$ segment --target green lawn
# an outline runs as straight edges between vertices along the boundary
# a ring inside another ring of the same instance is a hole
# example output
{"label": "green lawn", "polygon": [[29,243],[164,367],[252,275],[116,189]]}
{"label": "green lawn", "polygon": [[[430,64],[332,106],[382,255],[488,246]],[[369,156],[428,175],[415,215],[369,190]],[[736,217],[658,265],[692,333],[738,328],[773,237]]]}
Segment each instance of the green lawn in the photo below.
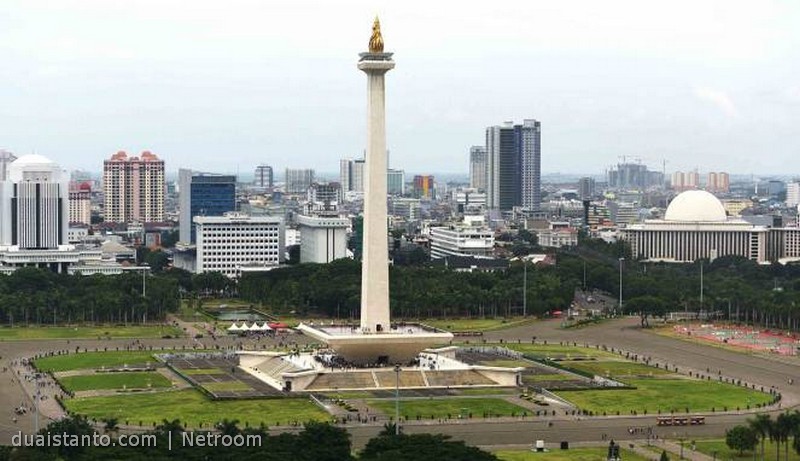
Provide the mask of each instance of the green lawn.
{"label": "green lawn", "polygon": [[[698,440],[696,443],[696,450],[711,456],[716,450],[718,460],[749,461],[753,459],[753,452],[744,452],[744,456],[739,456],[738,451],[729,449],[723,440]],[[767,438],[765,445],[765,461],[776,461],[776,446]],[[800,456],[791,447],[791,441],[790,439],[789,456],[789,461],[800,461]],[[760,461],[761,448],[760,443],[756,449],[757,456]],[[785,449],[782,444],[781,449],[781,460],[786,461],[784,457]]]}
{"label": "green lawn", "polygon": [[481,365],[497,367],[508,367],[512,368],[517,367],[529,367],[534,365],[530,362],[522,360],[504,359],[498,359],[496,360],[487,360],[480,363]]}
{"label": "green lawn", "polygon": [[662,376],[671,373],[661,368],[657,368],[638,363],[627,361],[576,361],[567,364],[568,367],[597,375],[615,378],[619,377],[640,376]]}
{"label": "green lawn", "polygon": [[528,382],[567,381],[571,381],[576,379],[574,375],[562,374],[535,374],[533,375],[523,375],[523,381]]}
{"label": "green lawn", "polygon": [[457,389],[458,394],[461,395],[471,396],[476,395],[495,395],[516,394],[520,391],[516,388],[465,388],[461,389]]}
{"label": "green lawn", "polygon": [[202,387],[212,392],[231,391],[248,391],[253,389],[247,384],[239,381],[229,381],[225,382],[217,382],[201,383]]}
{"label": "green lawn", "polygon": [[196,369],[180,369],[179,371],[183,374],[188,376],[195,375],[213,375],[224,374],[226,371],[216,368],[200,368]]}
{"label": "green lawn", "polygon": [[183,424],[189,427],[197,428],[201,424],[205,428],[224,419],[238,419],[243,426],[247,423],[254,427],[262,423],[268,426],[283,425],[296,421],[300,423],[311,420],[326,421],[332,418],[308,399],[291,398],[231,400],[214,401],[206,398],[198,390],[187,390],[142,394],[130,394],[101,397],[70,399],[64,402],[69,411],[99,420],[103,418],[116,417],[123,424],[127,422],[138,425],[140,421],[146,426],[161,423],[163,419],[180,419]]}
{"label": "green lawn", "polygon": [[493,318],[469,319],[439,319],[407,320],[410,322],[418,322],[449,331],[460,332],[492,331],[521,326],[534,322],[534,319],[520,317],[511,319]]}
{"label": "green lawn", "polygon": [[172,326],[151,325],[147,326],[122,326],[110,325],[108,326],[57,326],[7,327],[0,327],[0,339],[5,340],[65,339],[97,339],[98,337],[107,338],[159,338],[167,334],[174,337],[183,335],[182,331]]}
{"label": "green lawn", "polygon": [[753,406],[757,403],[768,403],[771,399],[769,395],[744,388],[718,382],[687,379],[626,379],[626,383],[638,389],[561,391],[556,393],[583,409],[598,413],[606,412],[611,413],[618,411],[622,414],[630,414],[631,409],[640,413],[645,410],[652,415],[659,410],[668,414],[672,410],[683,412],[688,407],[690,412],[708,412],[713,408],[721,412],[726,405],[729,410],[735,410],[737,406],[743,409],[749,404]]}
{"label": "green lawn", "polygon": [[55,371],[53,372],[81,369],[98,369],[102,367],[115,367],[127,364],[132,365],[136,364],[155,363],[156,359],[153,356],[153,352],[143,351],[111,351],[107,352],[89,352],[48,357],[38,359],[34,362],[41,371]]}
{"label": "green lawn", "polygon": [[[414,420],[418,415],[425,418],[443,418],[449,416],[456,419],[460,413],[465,418],[471,412],[473,418],[482,418],[484,413],[489,413],[493,416],[498,415],[503,416],[520,415],[526,411],[531,411],[498,398],[437,398],[433,399],[405,400],[400,402],[400,415]],[[381,411],[387,415],[395,415],[395,403],[393,399],[384,400],[368,400],[366,404]]]}
{"label": "green lawn", "polygon": [[155,372],[120,372],[116,373],[102,373],[90,375],[72,376],[60,378],[59,380],[64,388],[73,392],[80,391],[94,390],[121,389],[124,387],[128,389],[170,387],[172,384],[169,380],[159,373]]}
{"label": "green lawn", "polygon": [[[565,450],[558,450],[558,449],[543,453],[537,453],[529,451],[499,451],[494,453],[500,460],[507,461],[535,461],[539,460],[552,461],[596,461],[605,459],[607,452],[607,448],[601,447],[599,448],[581,448]],[[622,459],[626,461],[649,461],[643,457],[626,449],[622,449],[620,454]]]}
{"label": "green lawn", "polygon": [[621,356],[609,352],[593,348],[586,348],[579,346],[568,346],[536,344],[524,344],[507,343],[503,345],[510,349],[522,352],[528,354],[544,358],[550,358],[556,360],[572,360],[577,358],[610,359],[619,360]]}

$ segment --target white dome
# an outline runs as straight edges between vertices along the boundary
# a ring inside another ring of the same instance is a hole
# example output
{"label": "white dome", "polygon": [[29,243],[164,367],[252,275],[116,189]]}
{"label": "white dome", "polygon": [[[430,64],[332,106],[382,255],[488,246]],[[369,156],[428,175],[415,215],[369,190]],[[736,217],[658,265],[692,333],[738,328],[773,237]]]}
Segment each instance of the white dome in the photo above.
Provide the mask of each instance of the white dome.
{"label": "white dome", "polygon": [[31,154],[27,155],[23,155],[11,163],[16,167],[30,166],[35,165],[54,165],[55,163],[49,159],[41,155],[35,154]]}
{"label": "white dome", "polygon": [[715,196],[708,192],[700,190],[690,190],[677,195],[670,203],[666,211],[664,219],[668,221],[691,222],[723,222],[727,220],[727,216],[724,208],[722,204]]}

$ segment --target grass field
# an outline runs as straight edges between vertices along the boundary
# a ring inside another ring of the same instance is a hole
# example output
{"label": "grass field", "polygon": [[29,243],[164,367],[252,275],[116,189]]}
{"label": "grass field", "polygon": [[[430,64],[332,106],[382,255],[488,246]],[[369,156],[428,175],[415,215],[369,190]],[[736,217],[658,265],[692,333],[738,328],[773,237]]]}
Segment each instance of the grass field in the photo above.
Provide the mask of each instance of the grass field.
{"label": "grass field", "polygon": [[[583,448],[564,450],[554,450],[543,453],[537,453],[529,451],[499,451],[494,453],[500,460],[507,461],[536,461],[540,460],[549,461],[596,461],[605,459],[607,452],[607,448],[603,447],[597,448]],[[626,461],[649,461],[643,457],[626,449],[622,449],[620,454],[622,459]]]}
{"label": "grass field", "polygon": [[493,318],[471,319],[435,319],[407,320],[410,322],[418,322],[449,331],[463,332],[486,331],[492,331],[521,326],[535,321],[535,319],[525,318],[520,317],[509,319]]}
{"label": "grass field", "polygon": [[644,411],[653,414],[659,410],[668,413],[673,409],[678,412],[684,412],[687,407],[690,412],[710,411],[714,407],[715,411],[722,411],[726,405],[729,411],[739,407],[743,409],[749,404],[754,407],[756,403],[766,404],[771,400],[769,395],[755,391],[719,382],[684,379],[627,379],[626,383],[638,389],[562,391],[556,393],[583,409],[598,413],[602,412],[628,414],[632,409],[640,413]]}
{"label": "grass field", "polygon": [[53,372],[81,369],[98,369],[102,367],[115,367],[127,364],[132,365],[136,364],[155,363],[156,359],[152,356],[153,352],[141,351],[112,351],[108,352],[90,352],[48,357],[38,359],[34,362],[41,371],[55,371]]}
{"label": "grass field", "polygon": [[498,367],[528,367],[532,366],[532,363],[527,361],[522,360],[504,359],[499,359],[495,360],[490,360],[482,361],[481,365],[491,366]]}
{"label": "grass field", "polygon": [[[519,415],[528,410],[498,398],[440,398],[436,399],[430,399],[408,400],[400,402],[400,414],[412,420],[418,415],[425,418],[446,418],[449,414],[451,418],[457,418],[460,413],[465,419],[470,412],[473,418],[482,418],[484,413],[503,416]],[[391,399],[385,400],[368,400],[367,404],[389,415],[395,415],[395,402]]]}
{"label": "grass field", "polygon": [[[697,451],[704,453],[711,457],[716,450],[717,454],[717,459],[723,460],[744,461],[749,461],[753,459],[753,452],[746,452],[740,457],[737,450],[732,450],[725,444],[724,440],[697,440],[696,446]],[[776,461],[776,446],[767,438],[765,445],[765,461]],[[789,457],[788,461],[800,461],[800,456],[789,446]],[[756,449],[757,456],[760,461],[761,446],[759,444]],[[781,448],[781,460],[786,461],[784,457],[785,452],[783,445]]]}
{"label": "grass field", "polygon": [[172,383],[160,373],[154,372],[120,372],[118,373],[102,373],[90,375],[72,376],[60,378],[59,380],[64,388],[74,392],[92,390],[123,389],[145,389],[150,387],[157,388],[170,387]]}
{"label": "grass field", "polygon": [[526,382],[566,381],[571,381],[576,379],[574,375],[564,374],[535,374],[533,375],[523,375],[523,380]]}
{"label": "grass field", "polygon": [[183,335],[182,331],[172,326],[151,325],[147,326],[122,326],[111,325],[107,326],[60,326],[8,327],[0,327],[0,339],[5,340],[65,339],[87,339],[108,338],[159,338],[167,334],[174,337]]}
{"label": "grass field", "polygon": [[462,389],[458,389],[457,391],[459,395],[471,396],[482,395],[497,395],[516,394],[520,391],[516,388],[466,388]]}
{"label": "grass field", "polygon": [[544,358],[549,358],[557,360],[569,360],[579,358],[607,359],[620,360],[620,356],[609,352],[592,348],[586,348],[578,346],[547,345],[541,344],[520,344],[508,343],[504,345],[510,349]]}
{"label": "grass field", "polygon": [[262,423],[268,426],[283,425],[296,421],[300,423],[311,420],[326,421],[332,418],[308,399],[256,399],[213,401],[208,399],[195,389],[169,392],[72,399],[64,401],[68,410],[98,420],[109,417],[117,417],[121,423],[127,422],[138,425],[140,421],[146,426],[161,423],[163,419],[180,419],[185,426],[196,428],[201,424],[205,428],[225,418],[238,419],[243,427],[247,422],[252,426]]}
{"label": "grass field", "polygon": [[666,370],[628,361],[576,361],[568,364],[568,367],[597,375],[613,378],[635,376],[661,376],[671,374]]}
{"label": "grass field", "polygon": [[201,383],[202,387],[212,392],[233,391],[244,391],[253,390],[250,386],[245,383],[238,381],[228,381],[226,382],[217,382]]}
{"label": "grass field", "polygon": [[195,375],[212,375],[225,374],[225,371],[217,368],[199,368],[197,369],[180,369],[181,373],[188,376]]}

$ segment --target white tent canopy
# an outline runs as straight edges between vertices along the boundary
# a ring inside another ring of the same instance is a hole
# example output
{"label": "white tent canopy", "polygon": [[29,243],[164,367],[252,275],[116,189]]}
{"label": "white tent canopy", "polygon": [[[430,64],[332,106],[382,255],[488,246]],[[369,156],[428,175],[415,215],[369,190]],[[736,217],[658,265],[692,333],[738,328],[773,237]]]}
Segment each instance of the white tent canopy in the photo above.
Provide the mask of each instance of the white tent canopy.
{"label": "white tent canopy", "polygon": [[229,331],[242,331],[242,328],[240,327],[234,322],[231,326],[226,329]]}
{"label": "white tent canopy", "polygon": [[271,331],[272,329],[268,324],[267,322],[264,322],[262,326],[260,327],[262,331]]}

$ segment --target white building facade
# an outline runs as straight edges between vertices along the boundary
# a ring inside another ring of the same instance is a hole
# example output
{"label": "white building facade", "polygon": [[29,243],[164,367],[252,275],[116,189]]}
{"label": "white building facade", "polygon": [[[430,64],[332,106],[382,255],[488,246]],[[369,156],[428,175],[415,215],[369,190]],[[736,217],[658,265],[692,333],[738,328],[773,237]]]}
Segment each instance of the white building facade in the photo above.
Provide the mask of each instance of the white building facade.
{"label": "white building facade", "polygon": [[284,223],[282,218],[267,216],[250,216],[238,213],[229,213],[224,216],[215,217],[203,216],[196,216],[192,219],[196,226],[196,272],[220,272],[231,278],[238,277],[244,268],[261,268],[266,269],[278,266],[284,259]]}
{"label": "white building facade", "polygon": [[646,220],[642,223],[629,226],[621,231],[621,237],[630,244],[634,258],[647,261],[693,262],[699,259],[713,259],[724,256],[741,256],[760,263],[796,260],[800,257],[800,228],[773,228],[755,225],[740,219],[728,218],[720,201],[709,192],[694,190],[679,194],[670,204],[662,220]]}
{"label": "white building facade", "polygon": [[491,256],[494,246],[494,234],[489,228],[478,228],[463,226],[450,226],[446,227],[430,227],[431,258],[440,258],[448,255],[459,256],[470,256],[487,257]]}
{"label": "white building facade", "polygon": [[301,236],[300,263],[327,263],[334,260],[347,257],[347,230],[351,222],[347,217],[329,216],[311,216],[299,215],[296,219]]}

